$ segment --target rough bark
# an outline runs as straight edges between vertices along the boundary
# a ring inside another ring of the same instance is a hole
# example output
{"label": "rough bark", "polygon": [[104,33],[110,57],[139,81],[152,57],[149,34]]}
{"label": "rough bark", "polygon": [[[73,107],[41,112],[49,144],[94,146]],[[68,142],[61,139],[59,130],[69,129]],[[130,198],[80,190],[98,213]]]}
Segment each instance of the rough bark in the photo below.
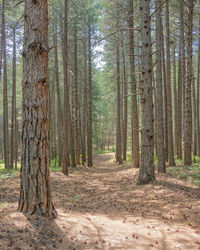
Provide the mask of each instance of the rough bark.
{"label": "rough bark", "polygon": [[187,79],[185,87],[185,114],[184,135],[184,164],[187,165],[191,165],[192,161],[192,101],[191,94],[192,74],[192,47],[193,33],[192,35],[193,29],[193,0],[189,0],[188,3],[188,18],[187,23],[188,27],[187,34]]}
{"label": "rough bark", "polygon": [[48,108],[48,93],[49,89],[48,78],[48,0],[38,0],[37,2],[30,0],[25,1],[24,38],[23,61],[23,80],[22,84],[23,92],[23,116],[22,139],[22,159],[20,175],[21,180],[20,191],[19,204],[18,208],[20,212],[24,212],[28,214],[37,214],[49,217],[56,217],[56,212],[52,201],[50,180],[49,163],[48,159],[49,155],[48,149],[49,141],[48,135],[49,131],[48,126],[49,117]]}
{"label": "rough bark", "polygon": [[[130,56],[130,70],[131,90],[131,133],[132,145],[132,149],[133,167],[135,168],[139,168],[140,164],[139,142],[139,129],[138,112],[137,95],[136,93],[137,89],[135,75],[135,61],[134,56]],[[128,11],[129,9],[128,16],[128,26],[129,28],[133,28],[134,14],[133,4],[133,0],[129,0],[128,3]],[[130,55],[134,54],[135,49],[134,48],[134,31],[130,29],[129,34],[129,51]]]}
{"label": "rough bark", "polygon": [[154,164],[154,132],[153,125],[154,127],[153,121],[154,117],[153,112],[153,108],[152,85],[152,50],[151,35],[150,12],[149,1],[141,0],[140,3],[141,4],[140,8],[141,16],[140,15],[141,21],[141,39],[142,43],[141,50],[141,72],[142,72],[140,89],[141,93],[142,122],[141,149],[141,164],[138,179],[138,184],[146,184],[155,179],[154,173],[155,169]]}
{"label": "rough bark", "polygon": [[[156,46],[156,50],[158,51],[156,54],[156,58],[157,62],[156,67],[156,99],[157,109],[156,107],[157,115],[157,146],[158,166],[158,171],[161,172],[166,173],[165,157],[164,140],[164,120],[163,113],[164,115],[163,108],[163,88],[162,67],[162,54],[161,50],[162,44],[162,32],[161,34],[162,26],[162,16],[161,18],[162,13],[161,9],[158,9],[156,16],[156,42],[157,40]],[[156,3],[156,8],[161,5],[161,0],[157,0]]]}

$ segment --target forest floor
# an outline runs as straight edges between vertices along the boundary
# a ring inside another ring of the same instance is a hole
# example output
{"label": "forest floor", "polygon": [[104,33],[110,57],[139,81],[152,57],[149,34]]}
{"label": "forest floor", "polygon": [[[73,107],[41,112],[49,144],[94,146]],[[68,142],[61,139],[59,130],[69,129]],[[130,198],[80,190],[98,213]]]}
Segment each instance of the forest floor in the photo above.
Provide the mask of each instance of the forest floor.
{"label": "forest floor", "polygon": [[60,172],[55,172],[51,174],[51,178],[53,194],[53,198],[59,217],[55,220],[49,220],[35,216],[26,216],[17,212],[17,204],[19,189],[19,174],[5,178],[0,178],[0,250],[12,249],[16,250],[69,249],[79,250],[90,249],[145,249],[149,250],[154,249],[166,250],[185,249],[200,249],[200,191],[199,187],[184,180],[177,179],[168,174],[156,174],[156,182],[143,186],[136,185],[138,170],[131,167],[130,163],[124,164],[120,166],[114,162],[114,153],[94,156],[94,168],[78,167],[70,171],[69,176],[65,176]]}

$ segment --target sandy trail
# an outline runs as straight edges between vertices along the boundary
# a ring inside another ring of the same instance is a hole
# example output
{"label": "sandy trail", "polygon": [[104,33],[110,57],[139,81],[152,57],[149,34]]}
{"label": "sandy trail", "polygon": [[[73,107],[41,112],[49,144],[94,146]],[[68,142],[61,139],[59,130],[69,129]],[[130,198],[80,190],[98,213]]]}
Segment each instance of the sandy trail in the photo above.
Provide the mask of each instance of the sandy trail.
{"label": "sandy trail", "polygon": [[70,249],[148,249],[200,249],[200,189],[193,185],[187,182],[173,178],[169,175],[160,174],[156,176],[157,180],[153,183],[145,186],[136,186],[138,170],[132,168],[130,164],[125,164],[120,166],[114,162],[114,154],[99,155],[94,157],[94,168],[79,167],[71,171],[68,177],[59,172],[51,174],[54,203],[59,215],[58,219],[51,221],[37,217],[27,217],[17,212],[16,213],[19,184],[19,176],[4,180],[0,180],[0,204],[4,204],[5,208],[0,208],[0,249]]}

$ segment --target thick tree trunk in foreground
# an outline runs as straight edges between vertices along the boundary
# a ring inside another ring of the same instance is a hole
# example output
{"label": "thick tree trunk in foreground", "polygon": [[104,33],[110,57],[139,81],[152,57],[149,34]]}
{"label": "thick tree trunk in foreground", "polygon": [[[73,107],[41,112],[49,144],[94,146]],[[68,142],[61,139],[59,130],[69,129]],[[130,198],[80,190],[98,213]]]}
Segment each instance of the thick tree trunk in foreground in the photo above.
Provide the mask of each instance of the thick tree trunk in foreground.
{"label": "thick tree trunk in foreground", "polygon": [[[163,103],[163,91],[162,70],[162,54],[161,50],[162,44],[162,34],[161,32],[162,28],[162,24],[161,11],[159,8],[156,15],[156,42],[157,40],[156,46],[157,44],[156,50],[158,51],[156,54],[157,63],[156,70],[156,100],[157,110],[156,108],[157,114],[157,124],[156,122],[157,128],[157,146],[158,166],[158,171],[161,172],[165,173],[166,171],[165,159],[164,140],[164,132]],[[156,8],[161,5],[161,0],[157,0],[156,3]]]}
{"label": "thick tree trunk in foreground", "polygon": [[[132,149],[133,167],[135,168],[139,168],[140,163],[139,142],[139,131],[138,110],[137,97],[136,90],[137,92],[135,76],[134,74],[135,72],[135,63],[134,56],[130,56],[135,53],[134,52],[134,31],[130,29],[129,34],[129,43],[130,63],[130,70],[131,90],[131,95],[132,93],[131,100],[131,126],[132,132],[131,130],[132,140]],[[133,28],[134,15],[133,4],[133,0],[129,0],[128,5],[129,12],[128,17],[128,24],[129,28]]]}
{"label": "thick tree trunk in foreground", "polygon": [[154,164],[154,144],[153,113],[153,109],[152,86],[152,60],[151,39],[150,12],[149,1],[143,0],[140,1],[141,5],[140,7],[141,15],[141,37],[142,45],[141,49],[142,53],[141,60],[141,65],[142,63],[141,69],[142,73],[140,91],[141,89],[141,97],[142,119],[142,126],[141,147],[141,163],[139,175],[138,180],[138,184],[146,184],[155,179],[154,172],[155,171]]}
{"label": "thick tree trunk in foreground", "polygon": [[48,126],[48,93],[49,89],[48,78],[48,0],[39,0],[36,2],[29,0],[25,1],[24,39],[23,62],[23,119],[22,142],[22,162],[20,175],[21,181],[19,203],[18,211],[30,214],[37,214],[50,217],[56,217],[56,212],[52,201],[50,181],[49,162],[48,158],[49,154],[48,150],[49,140],[48,135],[49,131]]}
{"label": "thick tree trunk in foreground", "polygon": [[191,165],[192,161],[192,100],[191,95],[192,75],[192,43],[193,37],[192,33],[193,29],[193,0],[189,0],[188,3],[188,20],[187,25],[188,23],[187,38],[187,79],[185,89],[185,114],[184,135],[184,164],[187,165]]}

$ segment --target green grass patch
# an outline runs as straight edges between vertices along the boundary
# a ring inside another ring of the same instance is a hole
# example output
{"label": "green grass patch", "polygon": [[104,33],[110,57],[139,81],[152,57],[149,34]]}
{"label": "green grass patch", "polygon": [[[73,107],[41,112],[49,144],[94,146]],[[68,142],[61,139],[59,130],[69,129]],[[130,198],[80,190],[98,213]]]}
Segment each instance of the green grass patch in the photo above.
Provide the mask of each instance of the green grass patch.
{"label": "green grass patch", "polygon": [[[167,168],[168,172],[172,175],[178,178],[186,180],[192,182],[200,187],[200,162],[193,163],[191,166],[184,166],[184,161],[182,160],[177,160],[176,162],[176,166],[172,166]],[[196,156],[196,161],[200,160],[197,157]]]}
{"label": "green grass patch", "polygon": [[61,171],[61,167],[57,165],[55,166],[56,165],[51,165],[50,168],[50,172],[60,172]]}
{"label": "green grass patch", "polygon": [[59,166],[59,162],[58,158],[56,159],[52,159],[50,162],[50,172],[60,172],[61,170],[61,166]]}
{"label": "green grass patch", "polygon": [[12,169],[5,169],[5,167],[4,162],[1,162],[0,165],[0,178],[2,179],[6,179],[14,176],[17,175],[18,171],[19,173],[20,168],[20,164],[18,164],[17,169],[18,170]]}
{"label": "green grass patch", "polygon": [[97,149],[96,154],[103,154],[116,152],[113,150],[105,150],[101,151],[103,150],[98,150]]}

